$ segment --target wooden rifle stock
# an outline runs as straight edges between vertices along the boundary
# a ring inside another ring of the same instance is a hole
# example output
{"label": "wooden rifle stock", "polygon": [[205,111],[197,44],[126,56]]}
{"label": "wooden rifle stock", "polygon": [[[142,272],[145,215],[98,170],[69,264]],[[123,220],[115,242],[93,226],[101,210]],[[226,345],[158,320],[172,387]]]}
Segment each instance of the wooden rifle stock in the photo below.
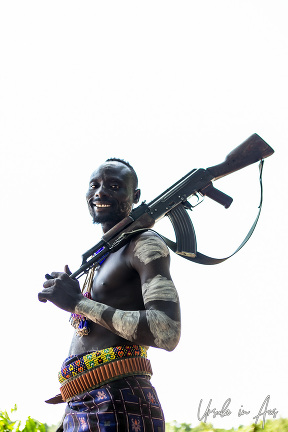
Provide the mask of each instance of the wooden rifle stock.
{"label": "wooden rifle stock", "polygon": [[274,153],[274,150],[256,133],[250,136],[250,137],[228,154],[224,162],[218,165],[210,167],[206,169],[213,175],[215,180],[232,173],[243,168],[263,159],[268,157]]}

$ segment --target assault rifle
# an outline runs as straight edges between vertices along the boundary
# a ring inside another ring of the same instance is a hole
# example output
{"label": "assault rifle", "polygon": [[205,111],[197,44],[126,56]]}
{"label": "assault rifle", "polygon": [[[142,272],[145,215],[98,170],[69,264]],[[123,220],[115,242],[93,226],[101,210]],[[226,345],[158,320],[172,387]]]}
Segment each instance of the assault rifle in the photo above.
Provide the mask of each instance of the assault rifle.
{"label": "assault rifle", "polygon": [[[70,278],[79,278],[91,268],[101,262],[106,254],[115,252],[127,243],[132,235],[153,227],[156,222],[166,215],[170,219],[175,232],[176,244],[162,236],[170,248],[179,255],[192,261],[204,264],[216,264],[226,259],[217,259],[211,258],[197,252],[195,231],[187,210],[194,207],[188,202],[188,198],[194,195],[201,196],[207,196],[227,208],[231,205],[233,199],[213,186],[212,182],[218,179],[259,161],[263,163],[263,159],[273,154],[274,150],[257,134],[253,135],[229,153],[224,162],[206,169],[194,169],[187,174],[149,203],[144,202],[136,208],[126,217],[103,235],[102,239],[94,246],[82,255],[82,264],[78,270],[71,274]],[[243,246],[253,232],[258,219],[257,217],[250,235],[250,232],[237,251]],[[46,279],[52,278],[47,274]]]}

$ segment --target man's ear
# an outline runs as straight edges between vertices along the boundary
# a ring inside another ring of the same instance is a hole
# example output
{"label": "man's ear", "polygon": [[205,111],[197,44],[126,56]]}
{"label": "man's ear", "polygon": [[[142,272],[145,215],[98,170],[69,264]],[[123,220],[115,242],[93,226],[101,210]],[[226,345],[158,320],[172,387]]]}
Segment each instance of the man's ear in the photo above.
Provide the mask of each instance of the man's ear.
{"label": "man's ear", "polygon": [[134,198],[133,203],[136,204],[139,202],[140,197],[141,193],[140,189],[135,189],[134,194]]}

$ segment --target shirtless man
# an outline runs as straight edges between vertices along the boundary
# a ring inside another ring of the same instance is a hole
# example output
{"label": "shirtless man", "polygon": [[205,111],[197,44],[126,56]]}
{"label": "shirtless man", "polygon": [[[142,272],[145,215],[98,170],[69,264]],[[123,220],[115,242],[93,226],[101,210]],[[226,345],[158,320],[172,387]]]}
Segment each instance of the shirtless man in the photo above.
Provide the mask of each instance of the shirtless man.
{"label": "shirtless man", "polygon": [[[80,290],[79,283],[68,276],[70,272],[67,265],[64,273],[55,272],[51,274],[54,279],[44,281],[42,293],[37,294],[40,301],[50,301],[60,308],[88,319],[90,330],[88,335],[79,336],[76,331],[72,340],[69,355],[61,371],[62,386],[77,377],[96,370],[108,365],[102,382],[91,382],[75,392],[75,385],[71,394],[63,398],[68,401],[64,423],[64,431],[147,431],[164,431],[165,427],[163,413],[154,388],[150,384],[151,371],[146,356],[147,347],[152,346],[171,351],[177,346],[180,336],[180,312],[178,296],[169,271],[170,258],[168,248],[155,232],[147,231],[132,237],[129,243],[116,252],[109,255],[95,273],[90,298],[84,297]],[[92,173],[86,197],[90,214],[94,223],[100,223],[105,233],[130,213],[134,204],[139,203],[140,191],[137,187],[138,180],[135,171],[127,162],[114,158],[108,160]],[[117,359],[126,362],[118,376],[110,377],[111,365],[115,364]],[[139,372],[139,363],[131,366],[131,358],[141,359],[142,363]]]}

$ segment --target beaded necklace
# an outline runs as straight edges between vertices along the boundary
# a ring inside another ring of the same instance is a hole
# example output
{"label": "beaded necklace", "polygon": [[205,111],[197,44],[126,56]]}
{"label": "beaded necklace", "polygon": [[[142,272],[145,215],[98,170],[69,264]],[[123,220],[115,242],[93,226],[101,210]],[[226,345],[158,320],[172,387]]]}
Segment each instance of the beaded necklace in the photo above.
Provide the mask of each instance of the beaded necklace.
{"label": "beaded necklace", "polygon": [[[69,320],[71,324],[75,328],[77,336],[85,336],[89,334],[90,330],[89,320],[83,315],[79,314],[71,313]],[[82,289],[83,296],[87,298],[92,299],[91,293],[93,282],[95,270],[99,268],[104,262],[110,253],[108,251],[102,258],[100,262],[95,264],[89,271],[86,276]],[[104,249],[101,247],[93,256],[95,256]]]}

